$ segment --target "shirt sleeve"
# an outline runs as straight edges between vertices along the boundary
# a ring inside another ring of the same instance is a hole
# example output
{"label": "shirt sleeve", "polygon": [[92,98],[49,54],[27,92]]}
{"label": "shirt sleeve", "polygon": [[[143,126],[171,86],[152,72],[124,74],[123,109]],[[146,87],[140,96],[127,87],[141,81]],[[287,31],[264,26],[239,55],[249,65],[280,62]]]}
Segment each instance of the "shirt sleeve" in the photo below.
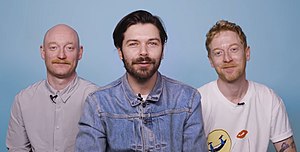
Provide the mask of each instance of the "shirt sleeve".
{"label": "shirt sleeve", "polygon": [[192,98],[191,105],[190,115],[189,115],[184,127],[183,151],[206,151],[208,150],[206,144],[206,139],[203,127],[203,121],[202,117],[200,99],[201,99],[200,95],[198,91],[196,91],[193,96]]}
{"label": "shirt sleeve", "polygon": [[27,152],[31,150],[31,145],[27,135],[26,130],[23,119],[22,114],[22,109],[20,103],[19,97],[18,94],[15,98],[11,111],[11,114],[8,128],[6,142],[7,147],[9,150],[10,151],[21,151],[19,152],[25,151],[23,152],[27,151]]}
{"label": "shirt sleeve", "polygon": [[75,151],[78,152],[84,152],[88,151],[89,152],[105,152],[106,150],[106,135],[105,130],[101,121],[99,116],[98,109],[99,109],[97,103],[93,99],[91,96],[88,96],[85,103],[83,112],[79,122],[79,132],[76,139],[76,146]]}
{"label": "shirt sleeve", "polygon": [[274,93],[273,94],[273,103],[274,103],[272,112],[271,129],[271,133],[270,138],[273,143],[275,143],[281,141],[290,137],[293,135],[291,127],[289,121],[285,106],[281,98]]}

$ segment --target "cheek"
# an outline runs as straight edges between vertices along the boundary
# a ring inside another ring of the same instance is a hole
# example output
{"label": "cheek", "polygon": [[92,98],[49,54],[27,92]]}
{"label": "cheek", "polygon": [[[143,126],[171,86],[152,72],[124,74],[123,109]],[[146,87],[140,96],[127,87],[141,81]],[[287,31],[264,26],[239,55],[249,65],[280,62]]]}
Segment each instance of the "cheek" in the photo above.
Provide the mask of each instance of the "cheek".
{"label": "cheek", "polygon": [[55,59],[57,55],[53,52],[52,53],[48,52],[46,52],[44,57],[46,57],[44,58],[49,60],[50,59]]}
{"label": "cheek", "polygon": [[149,54],[149,57],[157,59],[161,59],[163,57],[163,53],[161,52],[156,52],[152,54]]}
{"label": "cheek", "polygon": [[237,57],[233,57],[233,61],[235,61],[237,63],[242,63],[247,59],[243,56],[235,56]]}
{"label": "cheek", "polygon": [[44,59],[46,62],[50,62],[56,58],[54,58],[48,55],[46,55]]}
{"label": "cheek", "polygon": [[73,60],[71,61],[77,60],[81,57],[80,56],[78,53],[68,53],[67,55],[66,53],[67,59],[67,60],[71,60],[69,61]]}
{"label": "cheek", "polygon": [[216,68],[222,65],[222,61],[217,59],[214,59],[210,60],[210,63],[212,67]]}
{"label": "cheek", "polygon": [[124,59],[129,60],[131,60],[139,57],[140,56],[136,53],[131,52],[133,53],[131,53],[128,52],[124,53],[123,54]]}

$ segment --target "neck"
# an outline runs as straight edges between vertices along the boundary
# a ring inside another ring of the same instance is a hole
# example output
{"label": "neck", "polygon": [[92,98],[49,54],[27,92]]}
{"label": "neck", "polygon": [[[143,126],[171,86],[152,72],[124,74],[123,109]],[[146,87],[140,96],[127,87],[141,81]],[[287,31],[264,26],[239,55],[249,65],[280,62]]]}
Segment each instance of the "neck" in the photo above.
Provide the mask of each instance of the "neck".
{"label": "neck", "polygon": [[127,76],[128,82],[135,94],[138,94],[139,93],[143,95],[149,94],[150,92],[153,88],[156,82],[157,78],[157,72],[153,74],[154,75],[147,80],[145,81],[140,81],[133,77],[129,74],[127,72]]}
{"label": "neck", "polygon": [[76,73],[72,74],[70,77],[64,78],[59,78],[48,74],[47,77],[48,83],[56,90],[62,90],[69,85],[70,82],[76,77]]}
{"label": "neck", "polygon": [[238,103],[242,100],[246,93],[248,89],[248,81],[245,79],[243,79],[232,82],[229,83],[220,79],[218,79],[217,82],[218,87],[221,92],[227,99],[233,103],[237,104]]}

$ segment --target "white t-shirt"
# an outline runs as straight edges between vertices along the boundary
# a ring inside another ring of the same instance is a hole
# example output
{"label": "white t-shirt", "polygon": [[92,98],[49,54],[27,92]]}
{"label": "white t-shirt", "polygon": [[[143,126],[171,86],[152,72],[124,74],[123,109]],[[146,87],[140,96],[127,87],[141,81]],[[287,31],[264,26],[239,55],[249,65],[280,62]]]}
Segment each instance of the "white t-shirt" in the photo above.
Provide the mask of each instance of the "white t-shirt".
{"label": "white t-shirt", "polygon": [[267,151],[268,145],[270,140],[274,143],[285,139],[293,135],[284,104],[281,98],[275,94],[273,90],[261,84],[249,81],[249,87],[244,97],[241,101],[242,105],[238,105],[231,102],[226,98],[223,95],[218,88],[217,81],[213,81],[197,89],[201,95],[202,112],[203,112],[204,129],[207,137],[207,143],[209,150],[214,151],[227,152],[225,151],[238,152],[262,152]]}

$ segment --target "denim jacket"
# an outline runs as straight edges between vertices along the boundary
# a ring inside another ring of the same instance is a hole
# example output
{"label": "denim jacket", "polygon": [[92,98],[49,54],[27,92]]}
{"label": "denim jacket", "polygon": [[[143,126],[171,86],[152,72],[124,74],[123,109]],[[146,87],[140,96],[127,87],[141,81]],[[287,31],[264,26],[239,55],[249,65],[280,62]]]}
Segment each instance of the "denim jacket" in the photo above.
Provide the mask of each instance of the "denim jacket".
{"label": "denim jacket", "polygon": [[79,123],[79,132],[76,141],[76,152],[100,152],[104,151],[113,152],[123,152],[128,151],[149,152],[156,151],[167,152],[175,152],[179,151],[192,152],[198,152],[207,151],[206,143],[206,139],[204,134],[202,117],[200,99],[200,95],[198,91],[189,86],[177,81],[171,79],[158,73],[158,77],[155,85],[145,101],[141,100],[132,90],[127,80],[126,74],[117,80],[89,95],[85,104],[84,110]]}

